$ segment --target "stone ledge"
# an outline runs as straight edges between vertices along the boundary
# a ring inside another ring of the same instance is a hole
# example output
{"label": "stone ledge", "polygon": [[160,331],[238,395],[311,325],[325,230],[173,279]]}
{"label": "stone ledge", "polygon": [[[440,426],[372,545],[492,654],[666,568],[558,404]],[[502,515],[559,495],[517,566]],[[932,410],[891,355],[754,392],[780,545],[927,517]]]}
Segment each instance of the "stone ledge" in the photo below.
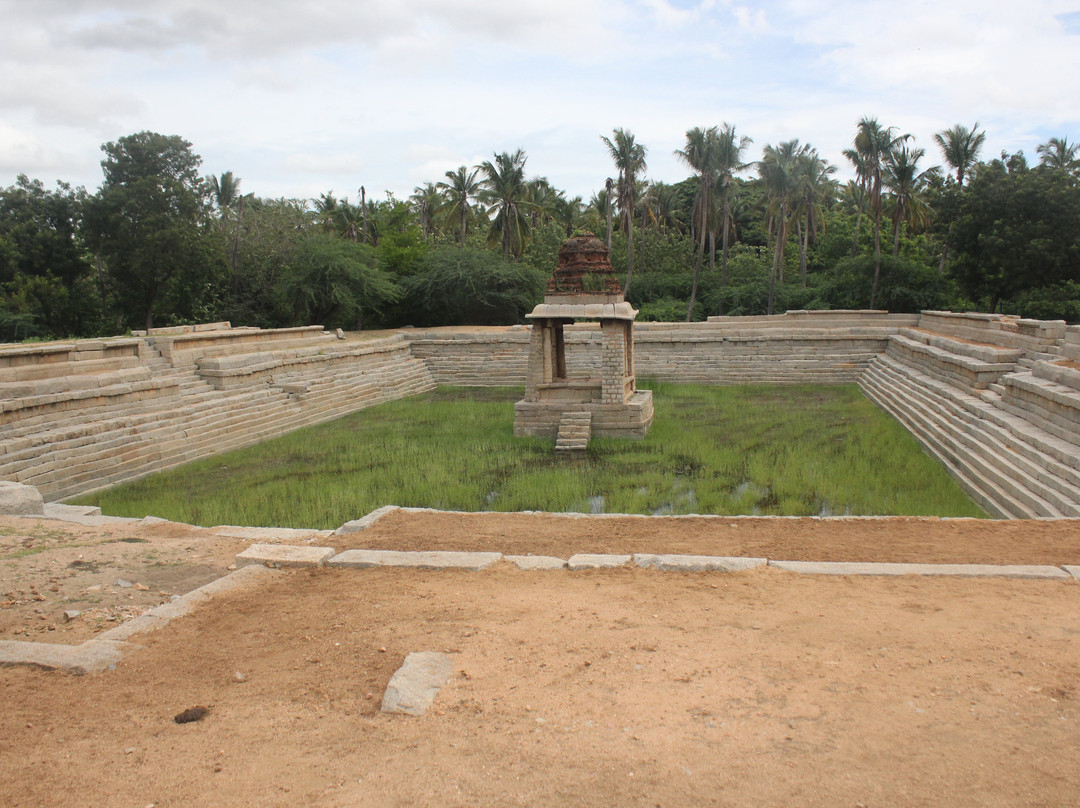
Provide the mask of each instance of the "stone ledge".
{"label": "stone ledge", "polygon": [[503,560],[513,564],[519,569],[524,570],[544,570],[565,569],[567,566],[567,561],[560,558],[547,556],[517,555],[505,555]]}
{"label": "stone ledge", "polygon": [[285,568],[312,567],[324,566],[336,553],[336,549],[329,547],[318,547],[276,544],[255,544],[235,556],[237,567],[259,564]]}
{"label": "stone ledge", "polygon": [[75,646],[23,641],[0,641],[0,667],[28,666],[48,670],[58,670],[75,675],[87,675],[114,668],[125,656],[141,647],[129,643],[105,640],[99,637]]}
{"label": "stone ledge", "polygon": [[567,565],[570,570],[615,568],[622,567],[630,563],[633,555],[609,554],[577,554],[570,557]]}
{"label": "stone ledge", "polygon": [[471,571],[479,571],[487,568],[502,559],[502,554],[495,552],[461,552],[439,551],[414,552],[367,550],[347,550],[331,558],[326,564],[331,567],[348,568],[401,567],[436,570],[447,569],[459,569]]}
{"label": "stone ledge", "polygon": [[743,557],[726,557],[662,554],[634,554],[633,561],[636,566],[664,571],[685,571],[689,572],[708,571],[733,572],[766,565],[769,560],[765,558]]}
{"label": "stone ledge", "polygon": [[359,519],[350,521],[345,523],[335,530],[332,535],[339,536],[359,532],[373,525],[380,519],[401,508],[395,505],[387,505],[374,510]]}
{"label": "stone ledge", "polygon": [[1065,572],[1072,576],[1075,579],[1080,580],[1080,565],[1063,565],[1062,568]]}
{"label": "stone ledge", "polygon": [[1069,579],[1069,574],[1059,567],[1038,565],[931,564],[840,562],[817,562],[769,560],[768,565],[782,570],[804,574],[897,576],[904,575],[966,577],[998,577],[1036,579]]}

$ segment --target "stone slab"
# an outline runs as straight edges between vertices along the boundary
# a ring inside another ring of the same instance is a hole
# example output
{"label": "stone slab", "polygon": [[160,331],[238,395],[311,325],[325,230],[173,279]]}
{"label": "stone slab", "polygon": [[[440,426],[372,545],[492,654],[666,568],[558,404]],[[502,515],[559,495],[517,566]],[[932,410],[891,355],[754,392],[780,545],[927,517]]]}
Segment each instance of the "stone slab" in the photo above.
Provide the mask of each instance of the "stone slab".
{"label": "stone slab", "polygon": [[225,525],[219,525],[209,529],[216,535],[233,538],[272,543],[280,541],[296,541],[322,539],[331,536],[334,531],[326,530],[268,527],[256,527]]}
{"label": "stone slab", "polygon": [[254,544],[236,556],[236,566],[242,567],[254,564],[271,565],[284,568],[313,567],[324,566],[336,553],[335,548],[272,544]]}
{"label": "stone slab", "polygon": [[401,666],[393,675],[384,693],[381,710],[386,713],[422,716],[432,705],[439,692],[448,682],[453,670],[452,659],[446,654],[430,651],[409,653]]}
{"label": "stone slab", "polygon": [[48,518],[63,519],[67,517],[98,517],[102,516],[100,507],[94,506],[85,506],[69,505],[61,503],[44,503],[44,515]]}
{"label": "stone slab", "polygon": [[16,482],[0,480],[0,514],[15,516],[42,516],[45,512],[43,499],[37,488],[33,486]]}
{"label": "stone slab", "polygon": [[1080,566],[1074,565],[1063,565],[1062,568],[1065,572],[1072,576],[1075,579],[1080,580]]}
{"label": "stone slab", "polygon": [[126,654],[140,647],[128,643],[104,640],[99,637],[77,646],[21,641],[0,641],[0,667],[24,666],[35,667],[47,670],[59,670],[76,675],[91,674],[114,668]]}
{"label": "stone slab", "polygon": [[568,566],[570,570],[616,568],[624,566],[632,561],[632,555],[610,554],[577,554],[570,557],[568,561]]}
{"label": "stone slab", "polygon": [[400,509],[397,505],[387,505],[372,511],[359,519],[346,522],[333,532],[333,535],[344,535],[359,532],[369,527],[388,514]]}
{"label": "stone slab", "polygon": [[769,566],[788,571],[807,574],[846,575],[871,575],[888,576],[909,575],[971,577],[999,577],[1041,579],[1069,579],[1069,574],[1059,567],[1034,565],[929,564],[837,562],[770,561]]}
{"label": "stone slab", "polygon": [[369,568],[374,567],[407,567],[425,569],[458,569],[477,571],[485,569],[501,559],[503,554],[494,552],[459,552],[439,551],[415,552],[364,550],[347,550],[331,558],[327,563],[331,567]]}
{"label": "stone slab", "polygon": [[567,566],[567,561],[561,558],[546,556],[535,556],[507,555],[502,559],[513,564],[522,570],[544,570],[565,569]]}
{"label": "stone slab", "polygon": [[729,572],[740,571],[766,565],[768,561],[766,558],[742,557],[725,557],[665,554],[634,554],[633,559],[636,566],[667,571],[684,571],[689,572],[712,571]]}

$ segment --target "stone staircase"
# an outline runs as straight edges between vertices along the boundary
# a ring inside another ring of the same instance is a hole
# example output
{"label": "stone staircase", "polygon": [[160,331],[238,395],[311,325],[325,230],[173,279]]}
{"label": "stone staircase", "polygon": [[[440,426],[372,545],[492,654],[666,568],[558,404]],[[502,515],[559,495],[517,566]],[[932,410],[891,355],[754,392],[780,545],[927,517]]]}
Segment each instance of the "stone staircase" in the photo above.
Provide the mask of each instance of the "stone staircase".
{"label": "stone staircase", "polygon": [[567,411],[562,414],[559,424],[555,447],[556,453],[582,453],[586,451],[592,430],[592,412],[585,410],[579,411]]}
{"label": "stone staircase", "polygon": [[[104,364],[95,353],[83,351],[90,359],[80,363],[59,351],[35,356],[13,350],[5,365],[0,355],[0,384],[38,385],[23,396],[4,397],[0,411],[0,477],[37,486],[47,499],[56,500],[103,488],[220,452],[253,444],[306,425],[336,418],[367,406],[433,389],[434,383],[423,362],[413,358],[403,337],[346,342],[321,331],[281,335],[271,331],[261,343],[249,329],[238,329],[237,353],[229,354],[228,334],[221,329],[210,338],[191,340],[167,356],[151,340],[137,340],[138,361],[133,365],[130,347],[119,360]],[[255,352],[255,361],[238,361],[236,377],[203,378],[199,365],[206,358],[193,355],[191,345],[212,345],[216,356],[226,357]],[[70,378],[86,375],[87,383],[71,384]]]}
{"label": "stone staircase", "polygon": [[990,513],[1003,518],[1080,517],[1080,371],[1073,377],[1057,358],[1057,348],[1047,341],[1025,346],[1022,340],[1002,340],[1006,345],[977,342],[970,337],[991,335],[971,328],[962,336],[935,333],[922,329],[903,330],[890,339],[888,350],[874,359],[858,383],[865,393],[907,427],[933,456],[937,456],[964,489]]}

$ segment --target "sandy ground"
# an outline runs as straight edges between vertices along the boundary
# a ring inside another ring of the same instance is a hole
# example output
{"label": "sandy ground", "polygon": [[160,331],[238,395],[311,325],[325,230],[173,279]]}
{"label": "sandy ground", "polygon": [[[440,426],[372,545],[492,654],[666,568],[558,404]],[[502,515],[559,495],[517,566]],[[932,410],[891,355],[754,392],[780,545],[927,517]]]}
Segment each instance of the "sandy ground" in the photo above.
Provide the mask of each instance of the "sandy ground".
{"label": "sandy ground", "polygon": [[[0,669],[0,806],[221,806],[276,805],[353,806],[659,806],[1076,806],[1080,792],[1080,582],[801,576],[766,568],[740,573],[679,574],[642,570],[525,573],[505,564],[480,573],[377,570],[285,572],[260,586],[217,596],[212,605],[136,641],[143,646],[114,671],[83,678],[27,669]],[[967,561],[1001,563],[1079,563],[1077,522],[725,520],[611,520],[397,513],[339,546],[487,548],[558,555],[595,551],[662,551],[835,560]],[[177,525],[67,529],[54,522],[0,519],[0,592],[35,589],[45,598],[0,608],[0,637],[26,639],[8,631],[70,604],[94,575],[154,583],[144,591],[101,585],[98,608],[149,605],[221,573],[246,541]],[[435,649],[452,654],[456,674],[424,718],[379,714],[382,690],[407,653]],[[31,639],[74,643],[94,633],[82,617],[49,629],[33,626]],[[196,704],[212,707],[204,721],[177,726],[172,716]]]}

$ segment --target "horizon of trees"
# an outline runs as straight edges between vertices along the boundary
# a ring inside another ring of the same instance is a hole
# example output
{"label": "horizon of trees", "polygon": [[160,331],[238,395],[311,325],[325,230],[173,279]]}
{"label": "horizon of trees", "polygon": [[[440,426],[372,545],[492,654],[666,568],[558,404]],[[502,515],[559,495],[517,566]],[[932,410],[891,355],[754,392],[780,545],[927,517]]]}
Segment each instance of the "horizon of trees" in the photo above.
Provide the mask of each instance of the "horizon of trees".
{"label": "horizon of trees", "polygon": [[933,136],[944,164],[936,166],[910,135],[864,116],[844,153],[855,178],[842,185],[814,146],[795,139],[760,146],[760,159],[749,160],[752,140],[729,124],[691,128],[676,155],[692,174],[674,184],[647,180],[647,147],[622,127],[599,137],[611,161],[612,177],[586,202],[527,172],[525,151],[494,153],[491,160],[446,171],[442,179],[417,186],[409,199],[372,199],[361,186],[355,203],[328,192],[312,200],[261,199],[230,171],[202,177],[202,160],[184,138],[142,131],[103,145],[103,182],[94,194],[58,181],[55,190],[21,175],[13,186],[0,189],[0,341],[105,335],[160,325],[216,320],[271,328],[312,323],[345,328],[516,323],[540,300],[564,238],[587,229],[606,239],[627,296],[646,320],[696,320],[712,314],[760,314],[793,308],[980,309],[1080,323],[1080,155],[1077,144],[1055,137],[1037,147],[1038,165],[1031,166],[1022,152],[982,160],[985,132],[959,124]]}

